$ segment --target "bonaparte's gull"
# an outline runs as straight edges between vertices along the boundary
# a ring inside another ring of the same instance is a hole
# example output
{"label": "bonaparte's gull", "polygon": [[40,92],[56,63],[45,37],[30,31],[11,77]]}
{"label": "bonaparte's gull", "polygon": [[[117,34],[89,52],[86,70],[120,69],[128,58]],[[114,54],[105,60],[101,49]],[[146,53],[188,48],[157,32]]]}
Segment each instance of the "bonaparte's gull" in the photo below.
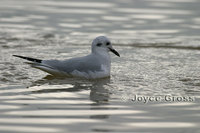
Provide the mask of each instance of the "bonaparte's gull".
{"label": "bonaparte's gull", "polygon": [[12,55],[26,60],[31,61],[26,63],[30,64],[33,67],[44,71],[52,75],[57,76],[67,76],[82,77],[90,79],[109,77],[110,75],[111,60],[110,56],[109,51],[113,52],[115,55],[120,56],[118,52],[114,49],[113,48],[110,41],[107,37],[103,36],[99,36],[93,40],[91,48],[91,52],[90,54],[86,56],[73,58],[65,60],[43,60],[17,55]]}

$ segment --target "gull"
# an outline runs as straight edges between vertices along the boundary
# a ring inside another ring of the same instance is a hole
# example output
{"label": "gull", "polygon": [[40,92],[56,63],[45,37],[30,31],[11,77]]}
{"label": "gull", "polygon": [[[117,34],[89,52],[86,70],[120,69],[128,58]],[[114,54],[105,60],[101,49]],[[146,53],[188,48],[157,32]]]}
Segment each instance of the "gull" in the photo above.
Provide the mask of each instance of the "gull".
{"label": "gull", "polygon": [[29,64],[34,68],[36,68],[46,72],[54,76],[78,77],[80,77],[90,79],[103,78],[108,77],[110,76],[111,62],[111,58],[109,53],[110,51],[116,55],[120,57],[120,54],[112,47],[111,42],[107,37],[103,36],[97,36],[93,41],[91,47],[91,53],[88,55],[81,57],[77,57],[69,59],[63,60],[53,60],[55,59],[49,60],[44,60],[28,57],[17,55],[13,55],[13,56],[28,60],[30,62],[25,62]]}

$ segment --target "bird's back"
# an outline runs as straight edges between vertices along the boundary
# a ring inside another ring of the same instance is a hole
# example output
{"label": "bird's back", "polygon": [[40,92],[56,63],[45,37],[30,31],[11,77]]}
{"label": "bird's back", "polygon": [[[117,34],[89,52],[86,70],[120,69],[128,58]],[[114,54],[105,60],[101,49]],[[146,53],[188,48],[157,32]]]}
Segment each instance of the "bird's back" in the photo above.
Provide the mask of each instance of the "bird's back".
{"label": "bird's back", "polygon": [[61,61],[57,60],[44,60],[42,63],[55,69],[59,71],[66,72],[64,73],[69,73],[69,74],[75,70],[78,71],[83,72],[96,71],[100,71],[101,69],[101,64],[95,56],[89,55],[87,56],[74,58]]}

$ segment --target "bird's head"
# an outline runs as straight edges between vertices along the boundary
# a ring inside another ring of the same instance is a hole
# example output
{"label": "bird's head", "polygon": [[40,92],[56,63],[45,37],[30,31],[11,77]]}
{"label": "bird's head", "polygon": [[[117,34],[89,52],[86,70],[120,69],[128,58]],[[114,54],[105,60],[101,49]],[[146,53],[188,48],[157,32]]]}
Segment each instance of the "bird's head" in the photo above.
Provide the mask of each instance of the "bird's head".
{"label": "bird's head", "polygon": [[99,36],[95,38],[92,43],[92,53],[100,53],[107,52],[111,51],[112,52],[116,55],[120,57],[120,55],[112,46],[111,42],[107,37],[103,36]]}

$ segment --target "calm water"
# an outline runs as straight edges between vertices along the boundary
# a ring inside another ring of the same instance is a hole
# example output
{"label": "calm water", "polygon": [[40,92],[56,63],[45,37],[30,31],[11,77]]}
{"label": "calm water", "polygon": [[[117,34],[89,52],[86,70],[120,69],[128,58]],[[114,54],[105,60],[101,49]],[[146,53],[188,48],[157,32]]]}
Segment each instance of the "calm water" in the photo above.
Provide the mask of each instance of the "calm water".
{"label": "calm water", "polygon": [[[42,0],[0,0],[0,133],[36,133],[44,133],[89,132],[131,132],[154,133],[199,133],[200,131],[200,102],[199,98],[200,94],[200,40],[199,36],[200,32],[200,0],[126,0],[94,1]],[[34,57],[44,59],[63,59],[85,55],[90,51],[90,45],[93,39],[100,35],[105,35],[110,38],[115,48],[120,54],[120,58],[112,54],[112,64],[111,77],[98,80],[89,80],[73,78],[63,79],[52,77],[41,71],[31,68],[19,59],[12,57],[12,54],[16,54]],[[144,98],[150,98],[148,102],[145,102]],[[134,101],[137,95],[137,101]]]}

